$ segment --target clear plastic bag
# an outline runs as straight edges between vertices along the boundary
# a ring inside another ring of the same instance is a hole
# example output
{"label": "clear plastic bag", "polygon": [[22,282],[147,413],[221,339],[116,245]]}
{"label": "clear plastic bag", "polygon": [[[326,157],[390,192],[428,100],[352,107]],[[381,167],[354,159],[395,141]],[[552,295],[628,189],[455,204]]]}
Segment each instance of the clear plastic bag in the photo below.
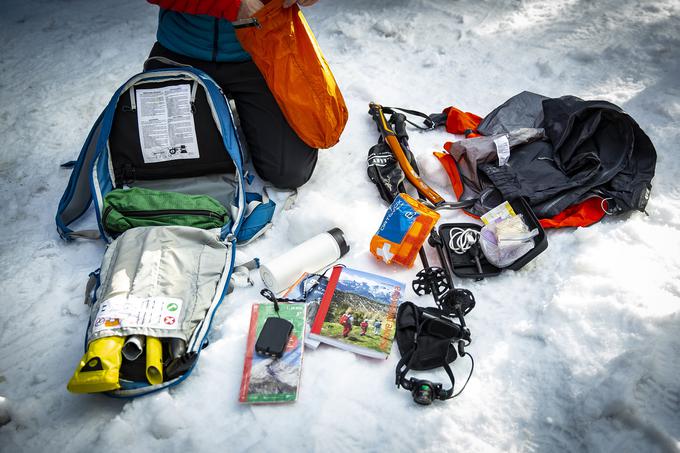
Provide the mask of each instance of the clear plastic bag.
{"label": "clear plastic bag", "polygon": [[538,229],[529,230],[521,215],[517,215],[505,219],[496,223],[491,223],[483,227],[480,233],[479,244],[487,260],[495,266],[500,268],[507,267],[533,249],[535,245],[533,238],[538,234]]}

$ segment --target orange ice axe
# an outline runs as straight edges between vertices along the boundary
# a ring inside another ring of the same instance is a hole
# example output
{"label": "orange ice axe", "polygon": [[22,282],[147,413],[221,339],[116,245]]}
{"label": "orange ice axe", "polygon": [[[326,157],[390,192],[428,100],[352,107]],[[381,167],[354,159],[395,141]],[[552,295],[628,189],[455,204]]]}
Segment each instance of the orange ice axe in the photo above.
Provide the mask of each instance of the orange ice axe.
{"label": "orange ice axe", "polygon": [[411,165],[402,147],[394,130],[392,130],[385,117],[382,106],[372,101],[369,105],[369,112],[376,124],[381,135],[390,148],[409,182],[416,188],[419,193],[430,201],[435,206],[445,202],[445,201],[435,190],[428,186],[425,182],[415,171]]}

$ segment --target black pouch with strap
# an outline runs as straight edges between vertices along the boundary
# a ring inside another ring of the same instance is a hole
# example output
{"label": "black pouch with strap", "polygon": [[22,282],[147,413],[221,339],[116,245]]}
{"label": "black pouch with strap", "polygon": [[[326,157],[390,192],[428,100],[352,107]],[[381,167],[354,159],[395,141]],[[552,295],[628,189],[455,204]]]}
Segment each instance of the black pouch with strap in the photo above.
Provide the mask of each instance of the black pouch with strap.
{"label": "black pouch with strap", "polygon": [[[411,391],[414,401],[419,404],[428,405],[435,399],[444,400],[454,397],[454,392],[455,379],[449,365],[459,356],[468,355],[472,362],[472,357],[464,350],[464,346],[470,343],[470,333],[461,319],[461,324],[454,323],[445,311],[432,307],[422,308],[410,302],[405,302],[400,305],[397,315],[397,328],[395,336],[401,357],[396,369],[396,385]],[[443,367],[451,381],[451,388],[445,389],[442,384],[414,378],[407,379],[406,375],[411,370],[421,371],[433,369]]]}

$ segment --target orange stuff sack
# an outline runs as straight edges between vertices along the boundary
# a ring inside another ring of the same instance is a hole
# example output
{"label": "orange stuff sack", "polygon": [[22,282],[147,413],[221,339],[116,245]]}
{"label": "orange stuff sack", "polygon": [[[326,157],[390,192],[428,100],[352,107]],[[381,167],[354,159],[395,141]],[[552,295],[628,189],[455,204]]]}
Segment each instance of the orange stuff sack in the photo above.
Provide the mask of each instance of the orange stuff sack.
{"label": "orange stuff sack", "polygon": [[256,13],[254,19],[258,22],[253,26],[243,26],[235,25],[237,36],[242,46],[250,55],[262,74],[289,124],[306,144],[314,148],[329,148],[337,143],[348,119],[348,111],[341,92],[314,36],[297,4],[287,8],[282,8],[283,0],[272,0]]}
{"label": "orange stuff sack", "polygon": [[384,261],[388,264],[395,263],[408,267],[412,266],[422,245],[441,216],[423,204],[403,192],[397,196],[388,210],[379,229],[372,239],[370,245],[370,251],[378,259]]}

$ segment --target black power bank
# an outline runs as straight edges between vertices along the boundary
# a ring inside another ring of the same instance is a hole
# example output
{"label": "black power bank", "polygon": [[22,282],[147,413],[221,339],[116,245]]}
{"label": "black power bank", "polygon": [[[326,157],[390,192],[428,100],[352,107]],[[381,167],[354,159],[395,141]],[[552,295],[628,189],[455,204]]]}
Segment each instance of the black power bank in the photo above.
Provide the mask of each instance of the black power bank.
{"label": "black power bank", "polygon": [[276,317],[267,318],[255,344],[255,352],[261,355],[279,358],[283,355],[293,329],[293,324],[289,321],[285,319]]}

